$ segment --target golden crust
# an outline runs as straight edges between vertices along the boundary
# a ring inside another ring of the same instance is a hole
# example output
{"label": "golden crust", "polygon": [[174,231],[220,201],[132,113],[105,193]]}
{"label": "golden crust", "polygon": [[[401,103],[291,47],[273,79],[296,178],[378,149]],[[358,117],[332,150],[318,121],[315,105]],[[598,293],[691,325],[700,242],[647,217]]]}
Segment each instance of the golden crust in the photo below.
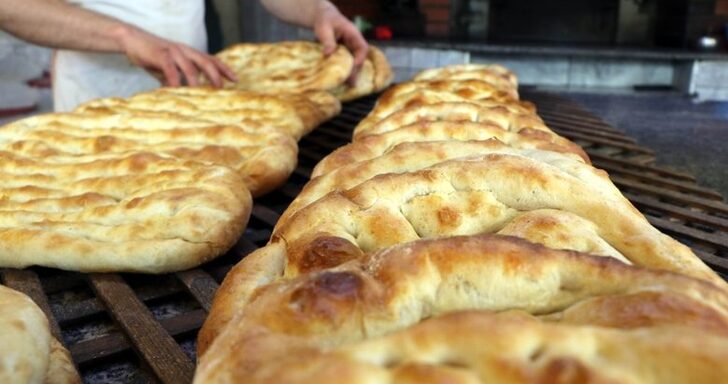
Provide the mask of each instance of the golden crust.
{"label": "golden crust", "polygon": [[183,88],[163,88],[156,90],[137,94],[127,99],[115,98],[96,99],[79,106],[74,112],[84,112],[88,111],[92,113],[96,110],[111,110],[121,113],[167,112],[186,117],[205,120],[222,125],[246,124],[256,126],[264,126],[268,129],[279,129],[297,138],[309,129],[304,123],[296,111],[295,106],[279,97],[259,93],[231,90],[220,90],[202,87],[194,88],[185,87]]}
{"label": "golden crust", "polygon": [[[363,141],[350,144],[331,154],[328,158],[338,157],[341,167],[312,179],[292,202],[277,222],[276,228],[280,228],[297,211],[333,191],[345,191],[380,174],[410,172],[426,168],[448,160],[491,153],[509,153],[520,154],[520,152],[509,152],[508,147],[528,149],[538,148],[543,143],[522,141],[515,145],[511,142],[506,145],[500,139],[507,140],[502,136],[498,136],[502,131],[489,136],[485,131],[482,140],[457,141],[453,140],[436,140],[432,141],[393,143],[391,147],[379,147],[374,150],[370,147],[361,148]],[[500,131],[498,127],[474,127],[484,130],[488,128]],[[547,145],[548,149],[553,149],[553,145]],[[577,156],[571,156],[575,159],[582,160]],[[366,139],[377,137],[371,135]],[[456,127],[463,128],[463,124]]]}
{"label": "golden crust", "polygon": [[[313,269],[330,268],[342,261],[342,255],[328,256],[314,244],[316,239],[334,237],[350,244],[354,249],[369,252],[421,238],[497,232],[518,216],[537,210],[552,209],[568,212],[595,224],[598,235],[633,263],[647,267],[670,270],[722,283],[721,279],[695,256],[690,249],[655,229],[621,194],[604,172],[556,152],[504,148],[494,153],[448,161],[420,170],[403,173],[381,174],[344,192],[333,192],[296,212],[273,233],[273,241],[285,241],[288,253],[286,275],[293,276]],[[565,238],[560,248],[590,251],[578,247],[583,245],[579,238]]]}
{"label": "golden crust", "polygon": [[225,167],[211,166],[143,152],[107,155],[50,156],[38,161],[8,152],[0,152],[0,192],[4,198],[0,202],[0,266],[22,268],[34,265],[89,272],[123,271],[153,273],[161,273],[191,268],[224,253],[235,243],[245,227],[250,213],[252,201],[243,181],[238,174]]}
{"label": "golden crust", "polygon": [[[379,123],[401,110],[408,110],[409,108],[420,107],[443,103],[469,103],[479,105],[483,107],[507,109],[511,113],[516,112],[517,116],[527,117],[531,120],[531,124],[543,123],[533,112],[532,108],[527,104],[513,99],[484,82],[471,80],[451,82],[447,81],[429,82],[412,82],[400,84],[390,88],[379,100],[372,111],[354,129],[354,141],[366,135],[383,132],[382,127],[373,128]],[[439,114],[439,119],[448,119]],[[483,113],[485,119],[487,114]],[[467,113],[472,115],[472,111]]]}
{"label": "golden crust", "polygon": [[65,384],[80,383],[80,379],[70,359],[68,352],[50,333],[48,322],[45,315],[31,299],[22,293],[0,285],[0,336],[3,346],[0,350],[0,383],[61,383]]}
{"label": "golden crust", "polygon": [[343,84],[331,91],[339,99],[344,102],[349,101],[374,93],[378,92],[388,87],[394,79],[394,74],[383,52],[376,47],[370,45],[367,57],[360,70],[354,86]]}
{"label": "golden crust", "polygon": [[[528,367],[539,359],[550,360],[552,348],[563,351],[566,359],[581,359],[595,376],[609,371],[604,365],[628,351],[629,335],[646,333],[669,345],[689,345],[684,356],[689,362],[677,369],[682,375],[701,375],[693,364],[707,358],[711,366],[723,365],[720,359],[728,354],[728,295],[725,290],[707,282],[675,273],[637,268],[609,258],[549,249],[512,237],[481,235],[416,241],[399,245],[342,265],[336,269],[316,272],[262,286],[247,304],[229,303],[239,309],[206,352],[202,354],[195,382],[271,382],[272,377],[311,382],[326,378],[330,372],[310,376],[311,370],[293,363],[303,358],[317,368],[317,358],[330,353],[336,358],[325,360],[334,367],[346,366],[347,358],[380,363],[382,369],[398,367],[402,360],[418,359],[419,353],[443,356],[434,361],[460,361],[459,366],[487,373],[485,379],[508,371],[494,367],[486,371],[474,350],[489,345],[466,330],[460,339],[456,330],[478,324],[462,317],[474,316],[484,327],[476,330],[496,343],[490,354],[490,360],[520,351],[524,356],[539,355],[523,362]],[[431,323],[417,324],[430,317],[449,312],[474,309],[492,311],[519,310],[538,315],[556,325],[540,325],[534,318],[525,323],[510,318],[502,324],[516,324],[512,329],[492,322],[498,319],[487,313],[453,314]],[[645,372],[653,357],[627,354],[638,365],[618,363],[620,373],[652,380]],[[699,348],[701,343],[717,339],[715,350]],[[611,353],[596,355],[596,345],[608,346]],[[428,335],[439,335],[429,342],[410,344]],[[647,349],[652,341],[645,337],[636,346]],[[397,350],[400,345],[413,345],[400,354],[384,352]],[[631,310],[620,310],[620,300],[632,303]],[[601,333],[596,344],[584,342]],[[352,380],[368,377],[355,371]],[[513,345],[501,352],[500,343]],[[571,332],[579,334],[575,339],[566,336]],[[217,301],[210,316],[216,316]],[[519,338],[517,330],[523,330],[525,336]]]}
{"label": "golden crust", "polygon": [[489,122],[483,123],[464,121],[430,121],[422,120],[381,134],[371,135],[339,148],[324,158],[317,164],[312,173],[313,178],[329,173],[341,167],[354,163],[365,161],[382,155],[390,151],[398,145],[409,142],[453,141],[464,142],[475,140],[487,140],[494,138],[507,145],[515,148],[530,149],[541,149],[564,153],[574,153],[586,162],[590,163],[588,156],[578,145],[549,131],[538,130],[530,128],[524,128],[516,132],[509,131]]}
{"label": "golden crust", "polygon": [[275,128],[254,120],[234,125],[221,125],[207,120],[165,112],[130,109],[119,107],[90,107],[82,113],[51,114],[36,116],[18,121],[0,129],[0,149],[32,157],[116,154],[134,151],[151,151],[168,154],[185,159],[227,166],[238,171],[254,196],[259,196],[277,187],[286,180],[295,167],[297,159],[297,143],[290,135]]}
{"label": "golden crust", "polygon": [[497,88],[510,93],[512,97],[518,99],[518,82],[515,74],[503,66],[495,64],[486,65],[480,64],[460,64],[443,67],[423,70],[412,79],[416,81],[460,80],[478,80],[487,82]]}
{"label": "golden crust", "polygon": [[227,83],[225,87],[248,90],[267,92],[275,92],[279,91],[296,92],[312,90],[330,90],[342,84],[350,74],[353,66],[353,58],[345,47],[340,46],[330,55],[325,57],[323,53],[323,46],[318,43],[302,41],[290,41],[288,42],[254,44],[244,43],[229,47],[218,53],[217,57],[230,67],[236,74],[239,80],[235,83]]}

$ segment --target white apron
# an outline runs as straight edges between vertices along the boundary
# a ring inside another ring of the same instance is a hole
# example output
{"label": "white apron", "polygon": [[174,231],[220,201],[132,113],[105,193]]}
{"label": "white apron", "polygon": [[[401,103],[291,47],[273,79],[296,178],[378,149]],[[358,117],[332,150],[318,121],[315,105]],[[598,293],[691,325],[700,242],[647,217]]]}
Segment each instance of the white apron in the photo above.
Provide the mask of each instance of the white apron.
{"label": "white apron", "polygon": [[[56,112],[70,111],[82,102],[101,97],[127,97],[135,93],[159,87],[159,81],[142,69],[131,65],[124,54],[79,52],[66,50],[59,50],[56,55],[53,72],[53,88],[54,108]],[[71,2],[93,11],[110,16],[136,26],[160,37],[186,44],[202,51],[206,51],[206,34],[204,26],[204,0],[71,0]]]}

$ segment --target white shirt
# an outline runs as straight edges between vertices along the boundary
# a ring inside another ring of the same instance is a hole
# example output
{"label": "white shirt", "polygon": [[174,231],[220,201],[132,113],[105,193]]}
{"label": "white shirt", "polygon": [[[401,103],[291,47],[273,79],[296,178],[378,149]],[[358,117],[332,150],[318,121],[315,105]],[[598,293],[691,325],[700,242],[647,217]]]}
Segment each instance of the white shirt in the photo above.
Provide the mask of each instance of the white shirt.
{"label": "white shirt", "polygon": [[[54,108],[57,112],[72,110],[79,104],[92,99],[103,97],[127,97],[135,93],[159,87],[160,83],[156,79],[140,68],[131,65],[125,55],[119,54],[82,52],[65,50],[59,50],[56,56],[53,73],[53,86]],[[160,37],[189,45],[199,50],[206,51],[206,34],[204,24],[204,0],[71,0],[71,2],[93,11],[107,15],[136,26]]]}

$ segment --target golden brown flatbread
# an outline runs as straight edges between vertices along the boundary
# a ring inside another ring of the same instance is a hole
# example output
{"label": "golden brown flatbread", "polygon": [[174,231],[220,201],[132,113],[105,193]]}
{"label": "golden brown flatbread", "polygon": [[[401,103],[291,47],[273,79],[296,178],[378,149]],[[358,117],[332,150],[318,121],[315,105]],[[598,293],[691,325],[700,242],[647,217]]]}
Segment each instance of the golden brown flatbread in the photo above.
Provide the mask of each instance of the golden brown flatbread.
{"label": "golden brown flatbread", "polygon": [[354,134],[355,140],[368,134],[381,133],[381,131],[373,131],[373,126],[401,110],[443,103],[465,103],[478,104],[484,107],[506,107],[509,111],[518,110],[519,114],[535,116],[530,105],[514,99],[484,82],[475,80],[458,81],[414,82],[403,83],[390,88],[378,101],[372,111],[355,127]]}
{"label": "golden brown flatbread", "polygon": [[236,73],[238,81],[234,83],[226,83],[225,87],[270,93],[279,91],[292,92],[315,90],[331,90],[342,84],[350,75],[353,65],[353,57],[345,47],[340,46],[328,57],[324,56],[322,44],[304,41],[290,41],[274,43],[242,43],[227,48],[215,55],[226,64]]}
{"label": "golden brown flatbread", "polygon": [[518,99],[518,82],[515,74],[503,66],[495,64],[461,64],[423,70],[412,79],[418,81],[460,80],[478,80],[487,82],[497,88],[509,93],[514,98]]}
{"label": "golden brown flatbread", "polygon": [[311,173],[313,178],[329,173],[341,167],[377,157],[389,152],[399,144],[414,142],[452,141],[465,142],[475,140],[488,140],[492,138],[515,148],[552,150],[558,152],[576,154],[586,162],[591,162],[585,152],[576,144],[549,131],[530,128],[523,128],[516,132],[509,131],[489,122],[484,123],[465,121],[429,121],[423,120],[380,134],[370,135],[337,149],[319,162]]}
{"label": "golden brown flatbread", "polygon": [[68,351],[51,335],[47,319],[41,309],[27,296],[4,286],[0,285],[0,341],[3,346],[0,350],[0,383],[47,383],[70,384],[81,383],[80,378],[70,359]]}
{"label": "golden brown flatbread", "polygon": [[0,151],[0,245],[0,265],[4,267],[23,268],[36,265],[86,272],[120,271],[158,273],[182,270],[196,266],[226,252],[239,238],[249,218],[252,201],[241,177],[231,169],[149,153],[56,156],[34,159],[10,152]]}
{"label": "golden brown flatbread", "polygon": [[[362,141],[350,144],[341,148],[328,156],[327,159],[336,158],[340,166],[332,170],[310,180],[281,216],[277,223],[277,227],[283,226],[294,213],[331,192],[347,190],[380,174],[410,172],[426,168],[448,160],[491,153],[498,153],[508,146],[521,149],[540,149],[554,150],[558,149],[556,145],[542,141],[516,138],[505,146],[503,141],[510,139],[499,135],[499,127],[474,127],[485,131],[488,128],[495,130],[491,135],[484,131],[482,140],[441,140],[394,143],[389,147],[372,145],[368,146]],[[568,152],[566,147],[560,152],[573,154],[572,158],[581,161],[578,152]],[[450,122],[435,122],[430,124],[442,125]],[[461,125],[457,125],[449,128],[468,128]],[[370,136],[366,138],[374,138],[377,136]]]}
{"label": "golden brown flatbread", "polygon": [[295,168],[298,150],[296,141],[288,134],[276,128],[254,120],[232,125],[223,125],[207,120],[173,113],[131,109],[123,107],[93,107],[81,113],[47,114],[23,119],[0,128],[0,149],[35,158],[50,156],[107,155],[137,151],[169,154],[180,158],[227,166],[239,172],[253,196],[259,196],[277,187],[284,182]]}
{"label": "golden brown flatbread", "polygon": [[[634,267],[610,258],[553,250],[510,237],[484,235],[415,241],[386,249],[333,269],[314,272],[262,286],[247,305],[229,303],[239,308],[231,321],[225,322],[212,344],[203,344],[195,382],[352,382],[392,380],[428,383],[434,373],[453,382],[488,382],[510,378],[519,382],[547,381],[561,372],[548,369],[566,360],[584,377],[658,383],[719,377],[704,371],[716,368],[725,374],[722,361],[728,354],[728,296],[725,290],[705,281],[675,273]],[[201,336],[221,309],[217,300]],[[520,311],[496,315],[487,311]],[[419,363],[428,367],[426,371],[415,369]],[[509,366],[495,363],[508,358]]]}

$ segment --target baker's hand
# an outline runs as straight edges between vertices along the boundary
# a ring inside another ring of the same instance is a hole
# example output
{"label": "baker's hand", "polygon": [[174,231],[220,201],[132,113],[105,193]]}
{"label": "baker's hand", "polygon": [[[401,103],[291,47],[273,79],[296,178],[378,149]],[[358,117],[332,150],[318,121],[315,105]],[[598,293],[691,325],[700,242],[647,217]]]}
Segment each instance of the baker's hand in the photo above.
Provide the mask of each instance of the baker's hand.
{"label": "baker's hand", "polygon": [[354,66],[348,81],[351,85],[355,80],[357,75],[366,58],[368,50],[368,44],[360,32],[351,21],[341,14],[335,6],[327,1],[321,1],[318,6],[319,8],[315,17],[313,29],[315,34],[324,47],[324,52],[327,56],[334,52],[339,41],[345,45],[352,53],[354,57]]}
{"label": "baker's hand", "polygon": [[119,42],[124,52],[132,64],[143,68],[157,77],[165,86],[181,86],[183,78],[187,85],[194,86],[199,85],[199,73],[202,72],[214,86],[219,87],[223,85],[223,77],[236,82],[235,73],[214,56],[203,53],[183,44],[163,39],[136,28],[124,28],[118,35]]}

